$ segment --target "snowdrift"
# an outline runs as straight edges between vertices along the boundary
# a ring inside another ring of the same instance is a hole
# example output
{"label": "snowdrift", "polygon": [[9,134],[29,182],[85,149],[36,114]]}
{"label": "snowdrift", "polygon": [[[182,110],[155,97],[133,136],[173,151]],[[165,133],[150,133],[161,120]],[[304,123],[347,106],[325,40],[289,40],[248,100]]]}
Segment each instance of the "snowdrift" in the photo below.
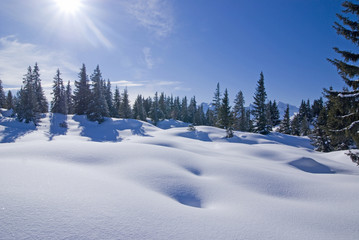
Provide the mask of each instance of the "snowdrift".
{"label": "snowdrift", "polygon": [[10,118],[0,115],[0,239],[302,239],[356,239],[359,235],[357,224],[359,213],[359,170],[343,152],[325,153],[314,152],[307,138],[296,137],[273,133],[266,136],[251,133],[235,132],[235,138],[225,139],[225,130],[202,126],[196,127],[197,131],[190,132],[182,123],[167,121],[159,128],[145,122],[126,119],[108,119],[102,124],[90,122],[83,116],[67,116],[56,114],[44,117],[38,126],[17,122]]}

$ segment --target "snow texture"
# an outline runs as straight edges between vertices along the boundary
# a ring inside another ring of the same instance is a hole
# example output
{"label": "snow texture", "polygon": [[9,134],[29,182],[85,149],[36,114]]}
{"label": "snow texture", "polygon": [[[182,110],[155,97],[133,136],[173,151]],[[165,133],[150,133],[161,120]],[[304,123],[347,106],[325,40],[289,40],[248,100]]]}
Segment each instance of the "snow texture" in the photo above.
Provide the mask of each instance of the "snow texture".
{"label": "snow texture", "polygon": [[225,130],[212,127],[196,126],[197,131],[191,132],[185,127],[170,121],[162,124],[170,127],[159,128],[145,122],[127,119],[108,119],[100,125],[86,120],[84,116],[53,114],[42,118],[39,125],[20,123],[11,118],[0,115],[0,239],[9,240],[16,239],[244,239],[248,240],[269,239],[282,240],[293,239],[357,239],[359,235],[357,223],[359,219],[359,170],[343,152],[321,153],[313,151],[308,139],[275,133],[266,136],[235,131],[232,139],[225,139]]}

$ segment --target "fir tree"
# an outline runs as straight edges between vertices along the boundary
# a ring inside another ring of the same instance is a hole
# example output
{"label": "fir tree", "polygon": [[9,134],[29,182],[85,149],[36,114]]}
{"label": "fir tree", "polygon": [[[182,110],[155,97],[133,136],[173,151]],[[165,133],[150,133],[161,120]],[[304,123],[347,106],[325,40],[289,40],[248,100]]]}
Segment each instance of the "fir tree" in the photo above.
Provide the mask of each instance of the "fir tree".
{"label": "fir tree", "polygon": [[87,118],[91,121],[98,121],[98,123],[101,123],[106,119],[104,118],[109,116],[109,112],[107,102],[106,102],[102,76],[99,66],[97,65],[96,69],[95,69],[93,74],[91,76],[92,85],[91,94],[91,98],[86,115],[87,115]]}
{"label": "fir tree", "polygon": [[144,107],[146,115],[146,116],[150,116],[151,106],[152,108],[152,99],[153,98],[149,97],[145,99],[144,100]]}
{"label": "fir tree", "polygon": [[146,120],[146,114],[143,103],[143,99],[141,95],[138,95],[134,103],[133,110],[133,117],[136,119],[144,121]]}
{"label": "fir tree", "polygon": [[19,99],[16,105],[15,111],[17,115],[17,119],[20,121],[26,120],[24,121],[28,124],[31,120],[36,125],[38,121],[39,117],[39,113],[35,89],[34,86],[32,70],[30,66],[29,65],[27,74],[24,76],[23,81],[23,85],[24,85],[20,90],[18,96]]}
{"label": "fir tree", "polygon": [[78,73],[79,81],[75,81],[75,86],[73,98],[74,108],[74,113],[78,115],[82,115],[86,114],[89,106],[91,95],[90,85],[89,83],[88,76],[86,72],[86,68],[85,64],[83,64],[79,74]]}
{"label": "fir tree", "polygon": [[219,125],[219,117],[221,105],[221,99],[220,86],[218,82],[217,85],[214,95],[212,105],[213,103],[214,108],[213,113],[214,125],[217,126]]}
{"label": "fir tree", "polygon": [[244,106],[245,102],[244,97],[242,91],[239,91],[235,98],[233,110],[234,129],[236,130],[243,131],[248,131],[248,128],[246,122],[247,122],[246,117],[246,110]]}
{"label": "fir tree", "polygon": [[5,108],[6,102],[5,94],[3,88],[2,84],[2,80],[0,78],[0,108]]}
{"label": "fir tree", "polygon": [[[333,136],[338,139],[342,138],[344,140],[343,144],[353,139],[358,147],[359,145],[359,136],[358,132],[359,128],[359,112],[358,108],[359,104],[359,82],[358,78],[359,74],[359,68],[356,64],[359,59],[359,54],[344,50],[341,50],[335,46],[334,51],[340,55],[344,60],[332,59],[328,59],[332,64],[336,66],[339,74],[351,90],[337,91],[329,90],[325,89],[330,102],[334,103],[328,106],[332,106],[337,107],[341,105],[343,109],[328,110],[328,115],[333,114],[334,117],[328,116],[328,124],[337,117],[337,125],[331,124],[329,131],[333,140]],[[358,18],[359,14],[359,4],[348,1],[344,1],[341,5],[345,8],[342,13],[354,15],[353,19],[350,15],[345,16],[341,14],[337,14],[338,19],[342,22],[343,25],[337,22],[333,23],[336,30],[338,35],[341,35],[352,42],[355,46],[359,46],[359,36],[358,38],[359,24]]]}
{"label": "fir tree", "polygon": [[171,118],[177,120],[181,119],[180,118],[181,106],[180,99],[178,96],[174,98],[173,109],[171,113]]}
{"label": "fir tree", "polygon": [[73,114],[74,112],[74,108],[72,92],[70,81],[68,81],[68,83],[66,87],[66,102],[67,110],[68,114]]}
{"label": "fir tree", "polygon": [[229,104],[229,98],[227,89],[225,89],[224,95],[222,101],[220,109],[219,120],[220,126],[225,129],[229,129],[231,127],[232,123],[232,118],[230,108],[231,110],[231,108]]}
{"label": "fir tree", "polygon": [[156,124],[157,126],[158,121],[163,118],[163,114],[159,107],[159,102],[158,93],[156,92],[154,97],[150,112],[150,115],[152,120],[155,126]]}
{"label": "fir tree", "polygon": [[113,117],[118,118],[120,117],[120,114],[121,98],[120,92],[117,86],[116,85],[113,101],[113,114],[112,112]]}
{"label": "fir tree", "polygon": [[329,152],[333,150],[328,133],[327,132],[327,120],[328,116],[327,109],[323,106],[319,114],[316,122],[314,125],[313,134],[309,136],[311,140],[313,145],[317,151],[325,152]]}
{"label": "fir tree", "polygon": [[123,118],[127,119],[132,117],[132,113],[130,105],[129,97],[127,89],[127,86],[123,91],[121,98],[120,109],[120,117]]}
{"label": "fir tree", "polygon": [[48,103],[41,85],[41,81],[39,72],[40,70],[37,64],[36,62],[32,72],[33,76],[34,86],[37,102],[39,112],[43,113],[47,113],[48,111]]}
{"label": "fir tree", "polygon": [[51,111],[52,113],[56,113],[67,114],[66,96],[66,92],[64,87],[62,77],[61,79],[61,74],[59,69],[57,69],[56,74],[54,78],[53,85],[53,90],[52,95],[53,93],[53,98],[51,104]]}
{"label": "fir tree", "polygon": [[276,101],[274,100],[270,107],[271,117],[272,126],[278,126],[276,125],[280,124],[280,115],[278,107]]}
{"label": "fir tree", "polygon": [[283,119],[280,124],[279,128],[279,132],[286,134],[291,134],[291,130],[290,126],[291,124],[290,120],[289,105],[287,105]]}
{"label": "fir tree", "polygon": [[9,89],[6,99],[6,105],[7,109],[14,109],[15,104],[14,101],[13,96],[11,91]]}
{"label": "fir tree", "polygon": [[300,136],[301,129],[301,125],[300,116],[299,114],[296,114],[291,121],[291,134],[293,135]]}
{"label": "fir tree", "polygon": [[254,98],[254,104],[253,102],[254,107],[253,111],[254,121],[254,132],[260,133],[263,134],[268,134],[269,132],[266,117],[266,102],[267,96],[264,85],[264,77],[262,71],[260,74],[260,78],[258,81],[256,91]]}
{"label": "fir tree", "polygon": [[197,122],[195,118],[197,110],[197,105],[196,101],[195,96],[193,96],[190,101],[190,103],[188,107],[189,122],[193,123],[192,124],[196,125]]}
{"label": "fir tree", "polygon": [[186,96],[182,99],[181,110],[181,120],[184,122],[190,122],[189,118],[188,109],[187,98]]}
{"label": "fir tree", "polygon": [[314,100],[311,110],[314,118],[318,118],[320,113],[323,108],[323,101],[322,97],[318,98],[320,99]]}
{"label": "fir tree", "polygon": [[111,88],[111,84],[109,79],[108,78],[107,84],[105,86],[105,96],[109,111],[110,116],[114,118],[115,112],[113,105],[113,98]]}

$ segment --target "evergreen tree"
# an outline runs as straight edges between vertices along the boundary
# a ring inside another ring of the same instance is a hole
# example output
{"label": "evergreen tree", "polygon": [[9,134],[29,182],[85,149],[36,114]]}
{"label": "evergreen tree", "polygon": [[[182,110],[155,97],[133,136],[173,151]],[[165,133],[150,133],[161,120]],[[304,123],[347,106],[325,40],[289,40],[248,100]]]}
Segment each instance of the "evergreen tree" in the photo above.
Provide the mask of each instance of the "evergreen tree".
{"label": "evergreen tree", "polygon": [[328,133],[327,132],[327,121],[328,115],[327,110],[324,106],[320,112],[317,119],[316,123],[314,125],[313,134],[309,136],[312,142],[312,143],[315,148],[315,150],[325,152],[329,152],[333,150]]}
{"label": "evergreen tree", "polygon": [[91,94],[91,99],[86,113],[87,117],[90,121],[98,121],[98,123],[101,123],[106,119],[104,118],[109,116],[109,112],[107,102],[106,102],[102,76],[99,66],[97,65],[96,69],[95,69],[93,74],[91,76],[92,85]]}
{"label": "evergreen tree", "polygon": [[6,105],[7,109],[14,109],[15,104],[14,101],[13,96],[11,91],[9,89],[6,99]]}
{"label": "evergreen tree", "polygon": [[51,103],[51,111],[52,113],[56,113],[67,114],[66,95],[65,89],[63,84],[63,80],[62,80],[60,71],[61,70],[57,69],[56,74],[54,78],[53,85],[53,90],[52,95],[53,93],[53,99]]}
{"label": "evergreen tree", "polygon": [[[333,102],[328,106],[333,106],[334,108],[342,106],[342,109],[328,109],[328,126],[330,123],[330,129],[331,139],[335,138],[338,139],[342,138],[344,146],[349,141],[354,140],[357,146],[359,146],[359,136],[358,132],[359,128],[359,82],[358,78],[359,74],[359,68],[356,64],[359,59],[359,54],[344,50],[341,50],[335,46],[334,51],[339,54],[340,54],[343,60],[333,59],[328,59],[332,64],[336,66],[339,74],[351,90],[337,91],[329,90],[325,89],[330,102]],[[349,15],[345,16],[341,14],[337,14],[338,19],[342,22],[343,25],[337,22],[333,23],[336,30],[338,35],[341,35],[352,42],[355,46],[359,46],[359,39],[358,35],[359,27],[359,23],[358,19],[359,13],[359,4],[348,1],[344,1],[341,5],[345,8],[342,13],[355,15],[353,17]],[[331,124],[331,121],[335,121],[334,118],[337,118],[337,124]]]}
{"label": "evergreen tree", "polygon": [[39,72],[40,70],[37,64],[36,62],[32,72],[33,76],[34,86],[37,102],[39,112],[43,113],[47,113],[48,111],[48,103],[41,85],[41,81]]}
{"label": "evergreen tree", "polygon": [[145,99],[144,100],[144,107],[146,115],[146,116],[150,116],[151,109],[152,105],[152,99],[153,98],[149,97]]}
{"label": "evergreen tree", "polygon": [[221,99],[220,86],[218,82],[217,85],[214,95],[212,105],[213,103],[214,108],[213,113],[214,125],[217,126],[219,125],[219,117],[221,105]]}
{"label": "evergreen tree", "polygon": [[171,118],[177,120],[181,119],[180,118],[181,106],[180,99],[178,96],[174,98],[173,108],[171,114]]}
{"label": "evergreen tree", "polygon": [[258,81],[256,91],[254,98],[254,104],[253,102],[254,107],[253,111],[254,121],[254,132],[255,132],[263,134],[268,134],[269,132],[266,117],[266,102],[267,96],[264,85],[264,79],[263,72],[260,73],[260,78]]}
{"label": "evergreen tree", "polygon": [[24,76],[23,81],[23,85],[24,85],[20,90],[18,95],[18,99],[19,99],[16,105],[15,111],[17,115],[17,119],[22,122],[24,119],[27,124],[31,121],[35,123],[33,124],[37,124],[39,117],[39,113],[35,89],[34,86],[33,76],[31,67],[29,65],[27,74]]}
{"label": "evergreen tree", "polygon": [[5,108],[6,102],[5,94],[3,88],[2,84],[2,80],[0,78],[0,108]]}
{"label": "evergreen tree", "polygon": [[236,130],[243,131],[248,131],[247,121],[246,116],[246,110],[244,106],[245,102],[244,97],[242,91],[239,91],[235,98],[233,110],[234,129]]}
{"label": "evergreen tree", "polygon": [[113,105],[113,98],[111,88],[111,84],[109,79],[108,78],[107,85],[105,85],[105,97],[108,107],[110,116],[114,118],[115,112]]}
{"label": "evergreen tree", "polygon": [[150,111],[150,115],[152,120],[155,126],[158,122],[163,116],[163,112],[160,110],[159,105],[159,101],[158,94],[156,91],[153,101],[152,106]]}
{"label": "evergreen tree", "polygon": [[188,107],[189,122],[193,123],[192,124],[196,125],[197,122],[195,118],[197,110],[197,105],[196,101],[195,96],[193,96],[190,101],[190,103]]}
{"label": "evergreen tree", "polygon": [[127,89],[127,86],[123,91],[121,98],[120,109],[120,117],[123,118],[128,119],[132,117],[132,113],[130,105],[129,97]]}
{"label": "evergreen tree", "polygon": [[121,98],[120,92],[117,86],[116,85],[113,101],[113,111],[112,116],[116,118],[119,118],[120,116],[120,114]]}
{"label": "evergreen tree", "polygon": [[163,115],[163,118],[166,118],[167,112],[166,101],[166,97],[164,93],[165,92],[162,92],[159,97],[159,108]]}
{"label": "evergreen tree", "polygon": [[323,101],[322,97],[318,98],[320,99],[314,100],[311,110],[312,113],[314,118],[318,118],[320,113],[323,108]]}
{"label": "evergreen tree", "polygon": [[144,121],[146,120],[146,113],[144,108],[143,101],[144,101],[141,95],[138,95],[134,103],[133,110],[133,117],[136,119]]}
{"label": "evergreen tree", "polygon": [[230,108],[231,110],[231,108],[229,104],[229,98],[227,89],[225,89],[224,95],[222,101],[220,109],[219,120],[220,126],[225,129],[229,129],[231,127],[232,123],[232,118]]}
{"label": "evergreen tree", "polygon": [[265,113],[266,119],[266,126],[267,124],[266,129],[267,127],[268,131],[272,131],[273,124],[272,119],[272,114],[271,116],[272,112],[271,110],[272,106],[272,102],[270,100],[266,105]]}
{"label": "evergreen tree", "polygon": [[190,122],[188,111],[187,97],[186,96],[182,99],[181,110],[181,120],[184,122]]}
{"label": "evergreen tree", "polygon": [[88,109],[91,98],[91,93],[90,86],[87,73],[86,72],[86,68],[85,64],[83,64],[79,74],[78,73],[79,81],[75,81],[75,86],[73,98],[74,108],[74,113],[78,115],[82,115],[86,114]]}
{"label": "evergreen tree", "polygon": [[74,114],[74,108],[72,92],[70,81],[68,81],[68,83],[66,87],[66,102],[67,110],[68,114]]}
{"label": "evergreen tree", "polygon": [[290,120],[289,105],[287,105],[283,119],[280,124],[279,128],[279,132],[286,134],[291,134],[291,124]]}
{"label": "evergreen tree", "polygon": [[276,101],[274,100],[272,104],[270,106],[271,118],[272,126],[278,126],[276,125],[280,124],[280,115],[278,107]]}
{"label": "evergreen tree", "polygon": [[206,121],[207,125],[212,126],[214,126],[214,111],[210,109],[208,109],[206,113]]}
{"label": "evergreen tree", "polygon": [[301,129],[301,125],[300,116],[298,113],[297,115],[295,115],[291,121],[291,134],[293,135],[300,136]]}

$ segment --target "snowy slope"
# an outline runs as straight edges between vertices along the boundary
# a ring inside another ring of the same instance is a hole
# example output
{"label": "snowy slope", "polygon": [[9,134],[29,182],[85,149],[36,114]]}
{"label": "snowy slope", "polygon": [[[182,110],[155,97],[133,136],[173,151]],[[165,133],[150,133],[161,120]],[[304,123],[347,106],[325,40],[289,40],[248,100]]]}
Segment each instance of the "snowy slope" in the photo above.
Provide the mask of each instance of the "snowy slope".
{"label": "snowy slope", "polygon": [[[39,127],[17,122],[5,117],[0,118],[0,239],[302,239],[357,239],[359,232],[357,225],[359,213],[359,169],[342,152],[324,153],[314,152],[306,138],[282,135],[277,133],[266,136],[248,133],[236,132],[234,139],[224,139],[225,132],[218,128],[199,126],[195,132],[190,132],[184,127],[161,129],[144,122],[134,120],[108,119],[100,125],[88,121],[82,116],[55,116],[43,118]],[[59,127],[61,122],[66,122],[68,128]]]}

